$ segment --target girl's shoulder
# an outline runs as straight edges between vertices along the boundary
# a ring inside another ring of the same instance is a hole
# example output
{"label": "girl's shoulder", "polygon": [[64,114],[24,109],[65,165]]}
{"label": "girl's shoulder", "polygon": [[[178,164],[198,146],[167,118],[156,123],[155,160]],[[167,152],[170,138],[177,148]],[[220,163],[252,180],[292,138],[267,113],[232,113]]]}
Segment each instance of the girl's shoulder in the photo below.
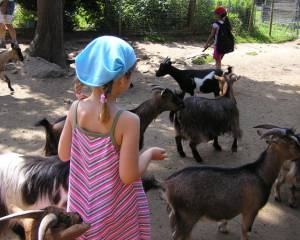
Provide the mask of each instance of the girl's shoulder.
{"label": "girl's shoulder", "polygon": [[139,116],[132,112],[125,110],[121,110],[122,114],[120,115],[120,119],[123,124],[124,122],[124,125],[129,124],[135,124],[140,121]]}

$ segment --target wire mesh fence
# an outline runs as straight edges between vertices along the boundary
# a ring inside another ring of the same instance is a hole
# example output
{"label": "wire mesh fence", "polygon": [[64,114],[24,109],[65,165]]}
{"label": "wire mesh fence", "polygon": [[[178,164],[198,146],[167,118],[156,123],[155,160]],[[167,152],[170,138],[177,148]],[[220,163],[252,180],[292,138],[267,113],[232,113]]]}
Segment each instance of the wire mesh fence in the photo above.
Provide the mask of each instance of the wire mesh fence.
{"label": "wire mesh fence", "polygon": [[217,4],[221,4],[228,8],[230,13],[229,16],[233,23],[233,27],[237,32],[244,31],[251,31],[256,28],[266,32],[271,35],[286,33],[295,36],[299,36],[300,6],[300,0],[273,0],[255,1],[253,6],[253,1],[247,1],[247,4],[242,4],[243,1],[232,1],[228,0],[223,2],[211,0],[197,0],[195,7],[192,12],[191,20],[189,17],[189,1],[175,1],[181,5],[174,6],[170,5],[158,10],[154,8],[150,8],[143,5],[145,1],[137,0],[135,10],[136,17],[132,19],[132,12],[130,18],[124,13],[124,9],[120,8],[119,31],[125,35],[162,35],[166,34],[171,35],[196,34],[208,34],[211,24],[214,20],[212,10]]}

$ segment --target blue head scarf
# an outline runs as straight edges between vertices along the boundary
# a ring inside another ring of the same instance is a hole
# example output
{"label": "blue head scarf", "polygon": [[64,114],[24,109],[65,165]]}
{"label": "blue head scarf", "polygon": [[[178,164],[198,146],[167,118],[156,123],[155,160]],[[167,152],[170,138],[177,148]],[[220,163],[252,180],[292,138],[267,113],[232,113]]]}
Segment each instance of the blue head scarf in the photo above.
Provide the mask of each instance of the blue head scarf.
{"label": "blue head scarf", "polygon": [[128,43],[121,39],[116,37],[110,36],[104,36],[95,39],[86,46],[80,54],[76,57],[75,62],[76,73],[79,80],[84,84],[91,87],[100,87],[120,77],[126,73],[129,69],[133,67],[136,62],[136,56],[132,47]]}

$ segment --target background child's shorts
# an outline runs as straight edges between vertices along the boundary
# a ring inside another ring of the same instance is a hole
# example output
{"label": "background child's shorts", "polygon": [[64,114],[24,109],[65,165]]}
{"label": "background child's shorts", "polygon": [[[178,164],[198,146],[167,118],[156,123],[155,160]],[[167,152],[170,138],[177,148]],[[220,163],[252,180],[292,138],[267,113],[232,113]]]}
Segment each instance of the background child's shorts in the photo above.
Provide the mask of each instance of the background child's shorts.
{"label": "background child's shorts", "polygon": [[6,13],[3,14],[0,10],[0,23],[9,24],[11,24],[13,19],[13,15],[15,7],[15,2],[13,1],[8,1],[7,6],[7,8]]}
{"label": "background child's shorts", "polygon": [[225,54],[221,54],[217,52],[216,46],[214,47],[213,58],[216,60],[222,60],[222,59],[224,55]]}

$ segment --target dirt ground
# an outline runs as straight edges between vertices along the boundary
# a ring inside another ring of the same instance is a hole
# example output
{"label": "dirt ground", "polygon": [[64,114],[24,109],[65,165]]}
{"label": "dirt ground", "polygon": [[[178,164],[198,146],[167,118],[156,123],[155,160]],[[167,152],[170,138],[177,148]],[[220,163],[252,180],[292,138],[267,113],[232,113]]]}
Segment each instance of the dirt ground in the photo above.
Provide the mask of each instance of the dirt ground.
{"label": "dirt ground", "polygon": [[[267,123],[288,127],[293,127],[300,130],[300,40],[277,45],[269,44],[239,44],[235,52],[225,56],[223,66],[230,65],[234,66],[234,71],[243,77],[233,86],[240,111],[240,121],[243,132],[243,137],[238,145],[238,152],[233,155],[230,151],[232,139],[226,136],[220,138],[220,143],[223,148],[223,152],[215,152],[211,143],[202,143],[198,149],[206,164],[224,166],[237,166],[254,161],[266,147],[265,142],[259,139],[253,126],[260,124]],[[45,117],[52,121],[66,113],[70,103],[74,98],[72,90],[74,71],[72,67],[65,77],[55,78],[37,78],[31,73],[39,67],[28,60],[14,69],[8,70],[8,74],[12,80],[16,92],[12,95],[4,82],[0,81],[0,152],[36,153],[43,154],[42,150],[45,137],[43,130],[34,126],[35,122]],[[118,100],[127,109],[133,108],[151,96],[151,84],[157,84],[174,89],[178,87],[175,81],[169,76],[159,78],[155,76],[155,71],[163,59],[168,56],[175,62],[175,66],[181,69],[199,69],[213,66],[200,66],[191,64],[191,58],[201,53],[201,44],[187,43],[179,43],[157,44],[145,42],[135,42],[134,45],[141,60],[133,77],[134,87]],[[287,195],[283,193],[283,203],[277,203],[271,195],[269,202],[259,213],[255,221],[251,235],[251,240],[293,240],[300,239],[300,209],[290,209],[287,205]],[[187,143],[183,145],[188,157],[183,159],[178,156],[175,145],[174,136],[174,130],[168,119],[168,113],[163,113],[150,125],[145,134],[145,148],[152,146],[158,146],[166,148],[170,159],[163,162],[152,162],[149,168],[149,172],[162,179],[175,171],[187,166],[197,165],[193,158]],[[169,224],[164,202],[159,197],[158,192],[154,190],[147,193],[151,210],[153,240],[171,239]],[[209,222],[199,222],[195,228],[192,235],[193,239],[204,240],[235,240],[240,238],[240,216],[229,222],[229,234],[225,235],[217,232],[217,223]],[[66,42],[69,51],[76,50],[85,45],[83,41]],[[22,45],[23,50],[28,46]]]}

